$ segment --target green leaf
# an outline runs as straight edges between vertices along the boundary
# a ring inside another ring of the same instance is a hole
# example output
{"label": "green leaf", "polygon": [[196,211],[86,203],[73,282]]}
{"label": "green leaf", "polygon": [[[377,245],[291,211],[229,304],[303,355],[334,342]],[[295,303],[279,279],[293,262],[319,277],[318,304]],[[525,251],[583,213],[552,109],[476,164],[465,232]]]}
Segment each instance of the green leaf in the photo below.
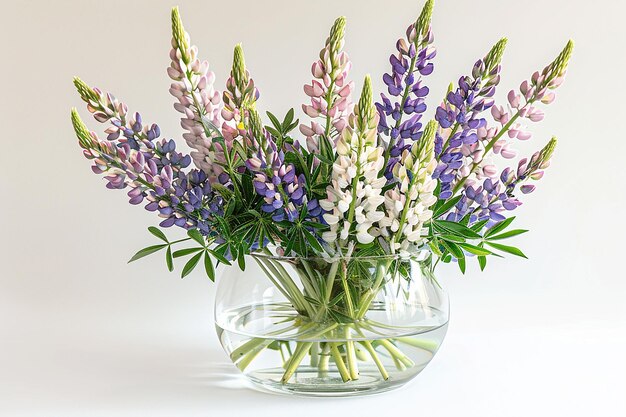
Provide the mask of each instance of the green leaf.
{"label": "green leaf", "polygon": [[333,161],[331,159],[324,156],[320,154],[315,154],[315,157],[322,162],[326,163],[327,164],[332,165],[333,163]]}
{"label": "green leaf", "polygon": [[190,254],[195,253],[202,250],[204,248],[195,247],[197,248],[187,248],[178,250],[173,253],[173,258],[177,258],[189,255]]}
{"label": "green leaf", "polygon": [[527,256],[519,249],[515,247],[501,244],[495,243],[488,241],[485,243],[495,249],[517,256],[522,257],[527,259]]}
{"label": "green leaf", "polygon": [[276,129],[269,126],[266,126],[265,129],[273,136],[277,138],[279,138],[281,137],[281,133],[277,130]]}
{"label": "green leaf", "polygon": [[[333,299],[329,301],[328,306],[329,307],[331,307],[335,305],[344,297],[345,293],[341,292],[340,293],[336,295]],[[323,288],[325,288],[324,285]]]}
{"label": "green leaf", "polygon": [[491,241],[495,240],[499,240],[508,238],[522,234],[528,232],[528,230],[520,229],[514,229],[495,236],[491,236],[487,239]]}
{"label": "green leaf", "polygon": [[169,243],[169,242],[166,236],[161,230],[156,227],[152,226],[150,226],[149,228],[148,226],[148,231],[155,236],[160,239],[167,243]]}
{"label": "green leaf", "polygon": [[[455,206],[462,197],[461,195],[456,197],[455,197],[444,202],[440,206],[435,209],[433,216],[435,219],[448,212],[451,208]],[[444,200],[439,200],[442,201]]]}
{"label": "green leaf", "polygon": [[484,271],[487,261],[487,258],[484,256],[478,256],[478,261],[481,271]]}
{"label": "green leaf", "polygon": [[238,264],[241,270],[244,271],[245,269],[245,250],[243,242],[242,244],[240,244],[237,258]]}
{"label": "green leaf", "polygon": [[468,252],[479,256],[486,256],[491,254],[491,251],[488,250],[477,246],[465,243],[460,243],[457,245],[464,249]]}
{"label": "green leaf", "polygon": [[485,219],[476,223],[469,227],[474,231],[474,232],[479,233],[487,223],[489,219]]}
{"label": "green leaf", "polygon": [[207,250],[220,262],[226,265],[231,265],[230,261],[221,253],[215,250],[209,250],[211,249]]}
{"label": "green leaf", "polygon": [[319,242],[308,230],[304,229],[303,228],[303,233],[305,237],[308,242],[313,248],[314,250],[318,252],[322,252],[324,250]]}
{"label": "green leaf", "polygon": [[293,108],[291,108],[287,113],[283,121],[282,126],[283,132],[286,132],[290,130],[289,128],[294,118],[295,113]]}
{"label": "green leaf", "polygon": [[167,244],[158,244],[160,245],[155,245],[147,247],[138,251],[128,262],[129,263],[137,260],[151,254],[156,252],[168,246]]}
{"label": "green leaf", "polygon": [[191,238],[204,247],[206,243],[203,236],[202,235],[197,229],[189,229],[187,233],[190,238]]}
{"label": "green leaf", "polygon": [[443,254],[439,248],[438,238],[433,238],[433,240],[429,242],[429,245],[434,254],[441,258],[443,255]]}
{"label": "green leaf", "polygon": [[478,239],[482,237],[478,234],[468,227],[458,223],[449,221],[441,220],[437,220],[432,223],[436,228],[446,230],[460,236],[471,239]]}
{"label": "green leaf", "polygon": [[466,262],[465,258],[458,258],[457,261],[460,271],[461,269],[462,274],[465,274],[466,270]]}
{"label": "green leaf", "polygon": [[465,242],[465,238],[459,236],[451,235],[440,235],[439,238],[443,240],[450,241],[458,243],[463,243]]}
{"label": "green leaf", "polygon": [[204,261],[205,271],[207,275],[211,280],[211,281],[215,281],[215,270],[208,251],[204,251]]}
{"label": "green leaf", "polygon": [[267,111],[266,113],[268,117],[276,129],[281,129],[281,124],[278,120],[271,112]]}
{"label": "green leaf", "polygon": [[460,258],[464,258],[465,256],[461,248],[454,243],[445,241],[441,241],[442,246],[451,254],[456,258],[458,259]]}
{"label": "green leaf", "polygon": [[204,252],[200,252],[194,256],[187,262],[183,268],[181,275],[181,278],[183,278],[190,274],[197,265],[199,262]]}
{"label": "green leaf", "polygon": [[171,272],[174,270],[172,254],[171,247],[169,244],[166,253],[166,262],[169,272]]}
{"label": "green leaf", "polygon": [[516,218],[514,216],[497,223],[486,232],[484,236],[487,237],[496,234],[501,231],[505,229]]}
{"label": "green leaf", "polygon": [[308,302],[319,307],[320,303],[317,299],[310,297],[306,295],[304,295],[303,298]]}

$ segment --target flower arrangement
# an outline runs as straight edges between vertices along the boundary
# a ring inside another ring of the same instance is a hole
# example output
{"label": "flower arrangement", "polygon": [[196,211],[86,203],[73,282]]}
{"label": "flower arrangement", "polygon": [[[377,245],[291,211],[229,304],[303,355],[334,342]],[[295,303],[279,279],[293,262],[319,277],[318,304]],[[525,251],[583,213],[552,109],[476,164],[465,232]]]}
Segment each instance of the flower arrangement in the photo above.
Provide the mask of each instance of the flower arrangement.
{"label": "flower arrangement", "polygon": [[[141,205],[161,218],[159,226],[148,229],[161,243],[139,250],[130,261],[164,250],[167,267],[172,272],[175,260],[187,257],[181,272],[184,278],[200,264],[213,281],[217,264],[236,265],[243,270],[247,259],[254,259],[297,312],[303,331],[310,330],[304,322],[325,323],[316,336],[337,332],[336,323],[355,323],[362,320],[392,272],[401,278],[408,276],[402,260],[427,252],[422,266],[431,278],[438,263],[455,262],[464,274],[467,261],[475,258],[483,270],[489,257],[504,253],[525,257],[520,249],[500,242],[527,231],[511,228],[513,210],[523,203],[517,197],[532,192],[551,160],[556,144],[555,137],[531,156],[501,170],[494,164],[496,158],[515,159],[514,142],[532,137],[521,122],[540,122],[544,117],[542,106],[551,103],[564,77],[573,46],[570,40],[554,61],[509,92],[506,104],[497,104],[494,95],[500,81],[501,60],[507,41],[501,38],[455,85],[450,85],[440,105],[434,111],[434,120],[426,121],[427,77],[433,72],[436,53],[431,25],[432,0],[428,0],[417,19],[397,42],[389,60],[391,69],[381,77],[387,90],[376,100],[369,76],[364,79],[358,94],[350,77],[351,64],[344,46],[345,18],[338,18],[312,67],[312,82],[303,87],[308,101],[301,106],[307,121],[297,120],[293,108],[281,119],[268,112],[266,125],[256,105],[260,93],[246,65],[241,44],[235,47],[232,68],[223,91],[215,89],[215,77],[184,30],[177,7],[172,10],[172,39],[168,72],[175,109],[181,114],[182,137],[191,152],[187,155],[174,140],[164,138],[158,125],[147,121],[112,95],[75,78],[74,85],[96,121],[106,125],[104,140],[89,130],[73,108],[71,118],[79,143],[95,174],[103,174],[109,189],[126,189],[130,204]],[[283,383],[288,382],[306,356],[318,348],[334,361],[344,381],[357,380],[359,345],[379,364],[374,346],[348,340],[338,343],[299,342],[284,363]],[[260,349],[272,347],[265,340],[250,339],[231,355],[242,370],[248,366]],[[292,260],[300,285],[270,255]],[[186,229],[187,238],[169,241],[163,230],[174,226]],[[380,342],[402,367],[402,351]],[[366,260],[372,272],[363,271],[359,260]],[[389,375],[381,364],[381,375]],[[183,243],[191,246],[173,249]]]}

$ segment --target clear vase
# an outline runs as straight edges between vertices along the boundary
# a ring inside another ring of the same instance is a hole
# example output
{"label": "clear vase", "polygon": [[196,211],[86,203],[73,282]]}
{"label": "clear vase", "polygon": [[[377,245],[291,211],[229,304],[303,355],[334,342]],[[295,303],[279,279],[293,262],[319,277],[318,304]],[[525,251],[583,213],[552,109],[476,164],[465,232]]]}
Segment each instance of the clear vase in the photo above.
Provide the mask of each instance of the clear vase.
{"label": "clear vase", "polygon": [[233,266],[225,272],[219,283],[216,298],[215,322],[220,342],[235,365],[257,386],[270,391],[311,396],[344,396],[370,394],[398,388],[414,378],[432,359],[445,337],[449,314],[448,297],[432,274],[429,254],[425,252],[414,256],[380,256],[330,259],[286,257],[259,254],[250,256],[244,272]]}

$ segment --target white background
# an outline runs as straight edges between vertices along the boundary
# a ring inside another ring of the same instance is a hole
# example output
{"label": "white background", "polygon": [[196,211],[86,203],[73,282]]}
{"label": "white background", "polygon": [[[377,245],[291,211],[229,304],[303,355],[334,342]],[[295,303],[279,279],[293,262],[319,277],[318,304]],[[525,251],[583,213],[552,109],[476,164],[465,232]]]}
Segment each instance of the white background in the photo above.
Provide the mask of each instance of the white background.
{"label": "white background", "polygon": [[[198,272],[184,280],[167,273],[161,256],[129,265],[125,262],[137,249],[154,243],[145,228],[157,222],[151,213],[128,205],[124,193],[107,190],[82,157],[69,123],[69,107],[76,106],[87,115],[71,83],[73,74],[116,94],[147,121],[157,121],[168,137],[180,138],[181,130],[168,91],[169,14],[170,1],[21,1],[3,5],[0,122],[2,137],[0,164],[0,416],[208,416],[230,411],[238,415],[404,414],[450,416],[618,416],[626,414],[626,276],[623,272],[626,194],[623,187],[625,86],[623,3],[618,1],[474,0],[438,0],[432,22],[438,51],[435,73],[429,77],[430,109],[443,95],[447,84],[467,72],[500,36],[509,36],[498,99],[550,61],[570,37],[577,43],[567,79],[542,124],[533,127],[534,139],[518,148],[528,155],[555,134],[561,139],[551,169],[517,213],[519,225],[532,231],[516,240],[531,259],[493,260],[482,275],[474,264],[464,278],[451,267],[439,272],[451,295],[452,315],[448,336],[438,355],[420,376],[403,390],[369,398],[329,400],[287,398],[255,392],[244,385],[218,344],[212,324],[213,285]],[[359,90],[364,74],[372,73],[378,91],[396,40],[419,12],[422,1],[241,1],[223,2],[180,1],[182,16],[195,44],[217,73],[217,85],[224,85],[234,43],[243,42],[249,68],[262,94],[259,107],[280,114],[306,100],[301,87],[336,15],[348,17],[346,47],[354,63],[352,75]]]}

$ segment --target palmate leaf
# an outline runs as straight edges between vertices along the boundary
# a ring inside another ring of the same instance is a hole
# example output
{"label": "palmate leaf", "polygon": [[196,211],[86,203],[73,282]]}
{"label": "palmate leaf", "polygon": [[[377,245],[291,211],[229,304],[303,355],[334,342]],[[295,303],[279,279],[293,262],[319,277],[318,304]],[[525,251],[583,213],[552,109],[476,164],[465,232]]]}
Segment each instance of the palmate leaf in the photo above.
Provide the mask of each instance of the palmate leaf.
{"label": "palmate leaf", "polygon": [[138,252],[127,262],[130,263],[137,260],[156,252],[168,246],[168,244],[158,244],[160,245],[155,245],[147,247],[138,251]]}

